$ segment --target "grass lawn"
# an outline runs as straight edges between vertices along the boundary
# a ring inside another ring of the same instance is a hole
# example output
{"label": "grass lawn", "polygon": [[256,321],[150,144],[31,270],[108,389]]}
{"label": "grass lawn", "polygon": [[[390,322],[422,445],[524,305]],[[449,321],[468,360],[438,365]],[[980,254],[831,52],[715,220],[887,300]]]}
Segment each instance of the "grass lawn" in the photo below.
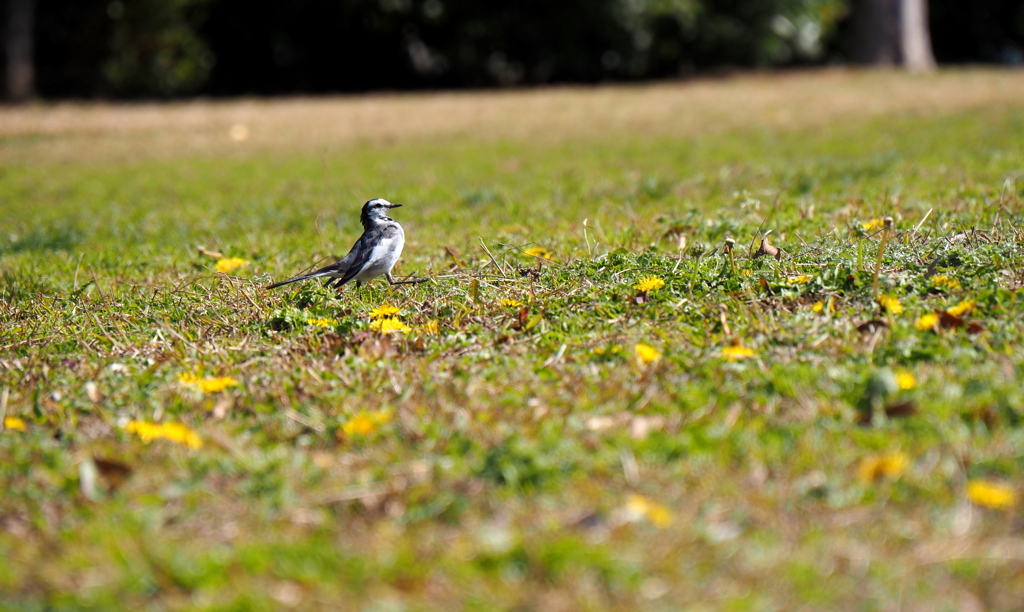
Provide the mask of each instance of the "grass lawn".
{"label": "grass lawn", "polygon": [[[635,87],[119,106],[88,103],[0,109],[0,563],[0,609],[276,610],[280,609],[451,610],[1017,610],[1024,599],[1024,387],[1024,303],[1024,73],[975,71],[912,77],[895,73],[824,72]],[[314,281],[267,293],[262,287],[346,252],[359,234],[358,207],[373,196],[395,201],[408,241],[395,275],[430,276],[430,283],[393,288],[380,281],[335,292]],[[755,255],[765,232],[781,258]]]}

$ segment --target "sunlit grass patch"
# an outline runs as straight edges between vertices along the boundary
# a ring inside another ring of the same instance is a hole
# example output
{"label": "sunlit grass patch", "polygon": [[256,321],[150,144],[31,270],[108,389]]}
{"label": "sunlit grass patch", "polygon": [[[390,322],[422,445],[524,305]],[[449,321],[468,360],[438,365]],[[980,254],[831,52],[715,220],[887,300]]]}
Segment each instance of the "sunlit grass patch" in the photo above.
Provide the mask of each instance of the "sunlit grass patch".
{"label": "sunlit grass patch", "polygon": [[[193,108],[198,140],[163,139],[158,163],[141,154],[118,161],[127,144],[101,131],[54,137],[48,154],[34,145],[0,174],[6,233],[0,236],[0,414],[4,419],[0,546],[17,563],[0,564],[0,608],[248,608],[795,609],[943,608],[1014,609],[1024,585],[1008,548],[1018,535],[1024,364],[1021,291],[1024,281],[1021,95],[980,91],[1019,77],[945,73],[911,80],[866,73],[847,75],[867,87],[844,89],[847,107],[810,108],[795,92],[832,104],[802,78],[819,84],[838,77],[735,78],[683,86],[703,120],[682,117],[668,84],[630,90],[593,89],[354,99],[205,104]],[[345,254],[361,231],[358,206],[370,196],[398,200],[407,242],[394,276],[428,278],[423,284],[391,286],[382,279],[336,289],[319,279],[267,292],[269,282]],[[492,131],[477,133],[436,114],[454,108]],[[244,256],[248,266],[211,273],[224,254]],[[923,115],[877,115],[900,98]],[[970,112],[943,111],[954,94],[973,100]],[[120,130],[162,139],[160,122]],[[725,105],[724,90],[757,94],[757,100]],[[946,94],[923,102],[891,87]],[[182,121],[179,105],[159,108],[164,121]],[[78,160],[79,141],[108,149]],[[298,134],[298,108],[319,119]],[[518,112],[490,116],[481,99]],[[557,109],[569,99],[605,110]],[[230,139],[233,125],[250,126],[245,140]],[[135,109],[123,109],[125,122],[147,122]]]}

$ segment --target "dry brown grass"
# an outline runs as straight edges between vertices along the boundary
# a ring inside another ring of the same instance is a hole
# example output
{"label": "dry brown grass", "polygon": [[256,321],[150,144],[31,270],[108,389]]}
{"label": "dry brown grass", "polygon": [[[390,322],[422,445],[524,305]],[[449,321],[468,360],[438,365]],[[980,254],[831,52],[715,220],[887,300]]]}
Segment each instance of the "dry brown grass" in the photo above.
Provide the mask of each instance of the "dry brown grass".
{"label": "dry brown grass", "polygon": [[[952,71],[922,76],[899,73],[833,70],[775,75],[749,75],[713,80],[632,86],[570,87],[530,90],[451,93],[385,94],[339,97],[128,104],[70,103],[0,108],[0,162],[166,158],[180,156],[315,151],[365,144],[385,145],[430,139],[494,139],[558,141],[610,133],[672,137],[758,128],[779,129],[815,128],[836,122],[896,114],[935,115],[975,109],[983,111],[1024,105],[1024,73],[1013,71]],[[229,130],[239,124],[249,131],[244,141],[232,140]]]}

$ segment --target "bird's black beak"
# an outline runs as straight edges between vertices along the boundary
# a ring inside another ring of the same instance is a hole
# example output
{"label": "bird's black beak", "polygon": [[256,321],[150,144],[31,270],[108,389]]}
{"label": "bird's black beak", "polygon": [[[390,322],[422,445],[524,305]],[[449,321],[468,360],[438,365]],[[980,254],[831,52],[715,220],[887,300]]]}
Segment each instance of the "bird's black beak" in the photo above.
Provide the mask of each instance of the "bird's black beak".
{"label": "bird's black beak", "polygon": [[397,204],[391,203],[393,204],[390,204],[389,208],[397,208],[402,206],[402,204]]}

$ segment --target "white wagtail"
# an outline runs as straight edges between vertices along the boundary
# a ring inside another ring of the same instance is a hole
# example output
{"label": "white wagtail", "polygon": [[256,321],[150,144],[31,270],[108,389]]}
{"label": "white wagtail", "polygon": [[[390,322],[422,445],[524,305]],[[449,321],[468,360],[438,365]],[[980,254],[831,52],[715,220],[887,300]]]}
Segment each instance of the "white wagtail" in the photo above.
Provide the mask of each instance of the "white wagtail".
{"label": "white wagtail", "polygon": [[417,279],[402,281],[395,281],[390,272],[402,253],[404,242],[404,231],[400,224],[387,216],[388,210],[402,206],[379,198],[366,202],[362,208],[360,219],[364,232],[343,259],[310,273],[297,276],[266,287],[271,289],[292,283],[314,278],[325,277],[338,280],[332,282],[337,289],[354,279],[358,287],[364,282],[377,278],[383,275],[391,285],[396,285],[420,282],[428,279]]}

